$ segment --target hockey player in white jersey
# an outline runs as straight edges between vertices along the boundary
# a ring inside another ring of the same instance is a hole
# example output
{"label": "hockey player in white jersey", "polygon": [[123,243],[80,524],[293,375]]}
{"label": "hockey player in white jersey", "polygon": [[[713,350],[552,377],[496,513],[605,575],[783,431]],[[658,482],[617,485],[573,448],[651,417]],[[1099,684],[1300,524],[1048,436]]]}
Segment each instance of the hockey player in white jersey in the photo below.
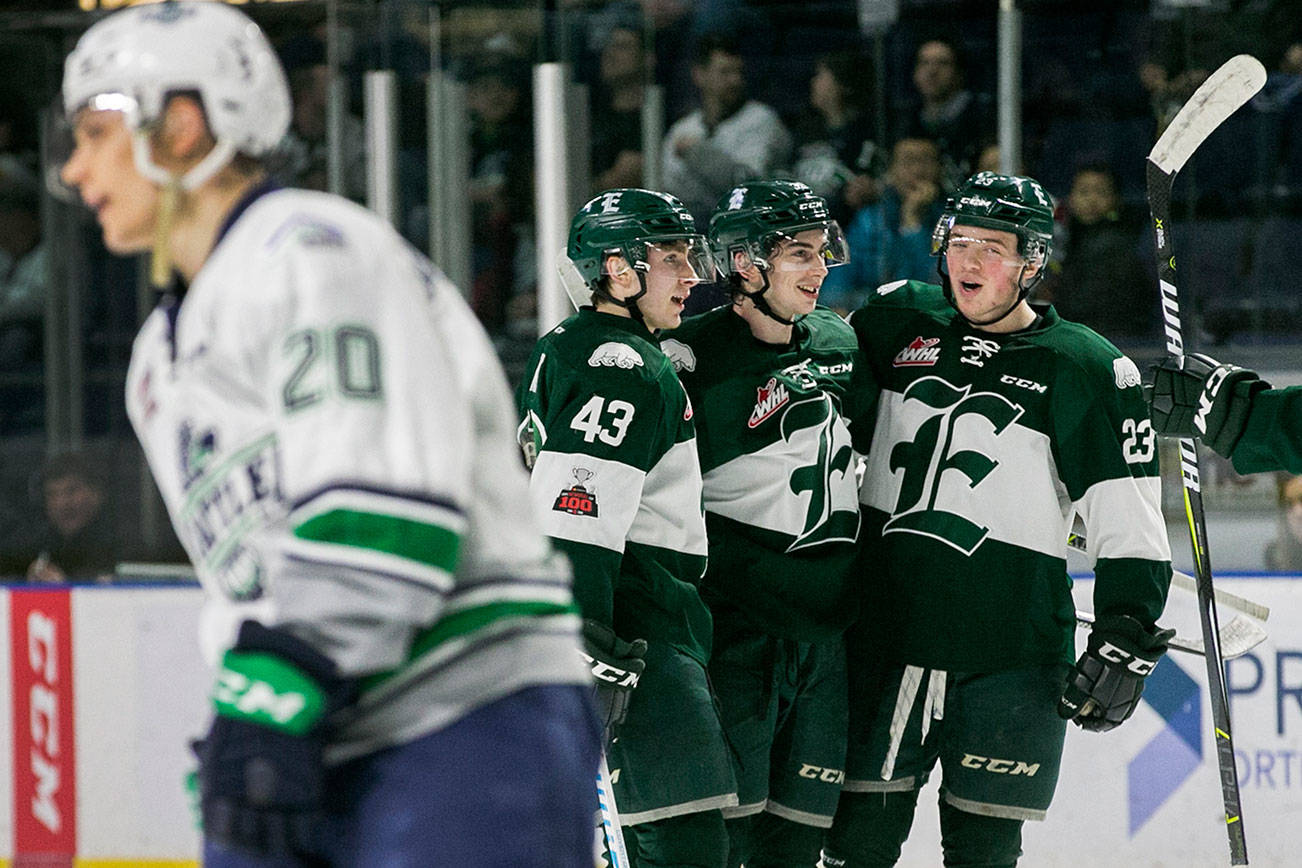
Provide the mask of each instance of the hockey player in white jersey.
{"label": "hockey player in white jersey", "polygon": [[61,176],[95,213],[109,249],[122,255],[153,249],[155,275],[175,277],[136,339],[128,377],[128,410],[176,528],[208,593],[200,638],[218,669],[212,725],[198,752],[205,863],[210,866],[330,865],[592,866],[593,787],[600,741],[577,643],[578,621],[564,561],[552,553],[529,510],[526,476],[515,452],[512,402],[488,341],[454,287],[378,217],[336,196],[275,188],[258,162],[287,130],[291,108],[283,71],[261,31],[245,15],[221,3],[179,2],[132,7],[94,24],[67,59],[62,93],[75,144]]}

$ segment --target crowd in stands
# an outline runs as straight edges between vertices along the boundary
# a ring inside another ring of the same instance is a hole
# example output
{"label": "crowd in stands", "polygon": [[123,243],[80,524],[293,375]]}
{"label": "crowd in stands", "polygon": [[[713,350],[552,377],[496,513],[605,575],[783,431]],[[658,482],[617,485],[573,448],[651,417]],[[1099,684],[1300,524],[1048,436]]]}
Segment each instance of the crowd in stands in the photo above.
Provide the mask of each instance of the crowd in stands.
{"label": "crowd in stands", "polygon": [[[666,132],[657,154],[663,185],[702,219],[734,183],[758,177],[799,178],[828,200],[850,243],[851,262],[828,276],[821,302],[842,312],[853,310],[880,283],[906,278],[935,280],[930,234],[948,192],[973,171],[1000,168],[996,141],[997,27],[992,4],[958,0],[900,0],[898,22],[877,30],[856,0],[563,0],[557,32],[590,101],[590,191],[642,184],[646,164],[641,120],[650,84],[662,88]],[[1302,27],[1290,4],[1188,4],[1118,0],[1099,4],[1024,3],[1022,171],[1041,180],[1054,196],[1059,226],[1048,274],[1036,296],[1123,346],[1158,346],[1159,306],[1144,192],[1144,156],[1173,113],[1221,60],[1244,49],[1261,58],[1271,72],[1264,91],[1209,140],[1181,174],[1174,195],[1189,311],[1203,341],[1296,341],[1302,333],[1302,297],[1294,290],[1291,248],[1302,225]],[[499,28],[488,6],[462,14],[477,25],[447,32],[441,58],[446,72],[466,85],[470,183],[465,198],[472,234],[470,300],[514,376],[536,336],[531,67],[541,38],[518,16],[503,15]],[[0,437],[39,434],[45,421],[42,380],[48,273],[35,119],[39,99],[0,94]],[[366,162],[360,71],[389,64],[402,75],[401,230],[419,247],[427,244],[422,73],[428,70],[427,9],[414,1],[392,46],[360,28],[343,41],[342,193],[363,202]],[[132,263],[106,255],[88,231],[81,239],[95,275],[82,292],[87,363],[105,366],[97,435],[124,433],[118,385],[137,314]],[[323,28],[288,27],[277,42],[294,92],[295,112],[281,161],[283,182],[309,188],[328,187],[326,109],[330,86]],[[26,577],[39,552],[9,553],[5,569]],[[701,286],[689,303],[695,311],[724,297]],[[132,287],[130,292],[107,292],[109,280]]]}

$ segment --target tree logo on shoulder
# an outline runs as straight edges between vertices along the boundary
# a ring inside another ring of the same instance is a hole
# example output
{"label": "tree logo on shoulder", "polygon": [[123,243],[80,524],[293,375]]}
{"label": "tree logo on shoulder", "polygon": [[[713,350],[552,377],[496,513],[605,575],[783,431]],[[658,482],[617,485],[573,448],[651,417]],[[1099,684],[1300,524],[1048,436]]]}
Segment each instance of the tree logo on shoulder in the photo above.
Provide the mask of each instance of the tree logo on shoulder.
{"label": "tree logo on shoulder", "polygon": [[790,395],[786,384],[779,381],[774,377],[770,377],[766,384],[757,388],[757,400],[748,420],[747,427],[753,429],[757,427],[790,401]]}
{"label": "tree logo on shoulder", "polygon": [[976,416],[978,425],[983,420],[995,436],[1002,434],[1023,414],[1023,407],[994,392],[973,392],[971,385],[957,387],[938,377],[926,376],[911,383],[902,395],[904,403],[916,402],[934,411],[917,428],[913,441],[902,440],[894,444],[889,455],[890,472],[903,471],[896,506],[882,533],[907,532],[938,539],[970,556],[988,536],[989,529],[963,515],[936,507],[943,488],[958,485],[974,488],[993,472],[1000,462],[976,447],[960,429],[970,427]]}
{"label": "tree logo on shoulder", "polygon": [[594,472],[586,468],[574,467],[571,472],[575,480],[574,484],[560,492],[552,507],[553,511],[563,512],[578,516],[598,517],[598,503],[589,484],[594,476]]}
{"label": "tree logo on shoulder", "polygon": [[593,352],[588,361],[590,367],[615,367],[623,369],[630,369],[645,365],[641,356],[633,347],[625,343],[612,341],[600,344]]}

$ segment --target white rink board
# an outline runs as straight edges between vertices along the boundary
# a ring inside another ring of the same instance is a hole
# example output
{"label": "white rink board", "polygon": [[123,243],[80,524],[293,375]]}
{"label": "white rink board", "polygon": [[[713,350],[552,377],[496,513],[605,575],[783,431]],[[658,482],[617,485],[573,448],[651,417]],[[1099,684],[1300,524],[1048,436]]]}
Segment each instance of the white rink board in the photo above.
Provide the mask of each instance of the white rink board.
{"label": "white rink board", "polygon": [[[196,636],[201,595],[197,588],[134,588],[90,587],[62,591],[70,596],[70,604],[75,731],[76,853],[78,859],[130,864],[192,862],[198,855],[198,836],[184,788],[184,776],[194,766],[187,743],[204,730],[206,699],[213,676],[200,658]],[[0,860],[15,857],[16,813],[30,803],[30,794],[16,794],[15,754],[22,752],[13,739],[14,682],[10,663],[19,652],[13,645],[9,613],[11,600],[25,591],[5,588],[0,595],[0,671],[5,672],[0,698],[0,828]]]}
{"label": "white rink board", "polygon": [[[1108,733],[1086,733],[1071,725],[1055,800],[1044,823],[1025,823],[1021,865],[1042,868],[1209,868],[1230,865],[1203,658],[1173,651],[1146,690],[1145,700],[1130,721]],[[1271,617],[1265,625],[1270,637],[1245,657],[1228,663],[1232,721],[1249,861],[1255,867],[1282,868],[1302,865],[1302,578],[1217,578],[1217,586],[1271,607]],[[913,829],[899,864],[905,868],[933,868],[941,863],[936,807],[938,771],[921,795]],[[1162,624],[1178,627],[1180,635],[1199,636],[1194,596],[1173,590]],[[1149,700],[1150,694],[1191,698],[1159,713]],[[1077,603],[1090,608],[1091,579],[1077,582]],[[1200,736],[1201,756],[1176,732]],[[1218,615],[1225,623],[1234,614],[1221,605]],[[1195,691],[1184,691],[1184,678],[1197,685]],[[1077,633],[1078,648],[1084,647],[1084,631]]]}
{"label": "white rink board", "polygon": [[[192,764],[187,742],[203,730],[211,676],[198,654],[196,624],[200,598],[198,589],[87,588],[71,590],[76,731],[77,857],[82,860],[118,860],[129,863],[196,859],[198,842],[181,780]],[[1163,717],[1147,701],[1123,727],[1104,735],[1071,730],[1057,797],[1045,823],[1027,823],[1022,865],[1073,868],[1200,868],[1229,864],[1201,657],[1173,654],[1169,661],[1180,669],[1161,676],[1167,695],[1180,695],[1180,684],[1190,685],[1190,699]],[[1229,668],[1249,856],[1254,867],[1302,865],[1302,703],[1302,579],[1218,579],[1220,586],[1271,606],[1270,639]],[[0,861],[14,856],[14,748],[9,589],[0,592],[0,670],[6,674],[0,697]],[[940,863],[934,781],[921,797],[913,834],[900,865],[932,868]],[[1176,596],[1168,610],[1183,632],[1197,634],[1192,597]],[[1181,717],[1201,739],[1202,760],[1175,735],[1168,718]],[[1148,749],[1159,772],[1128,779],[1128,767]],[[1131,817],[1147,800],[1151,813],[1131,830]],[[1079,582],[1079,598],[1088,605],[1090,581]],[[1182,761],[1193,769],[1187,777],[1180,774]]]}

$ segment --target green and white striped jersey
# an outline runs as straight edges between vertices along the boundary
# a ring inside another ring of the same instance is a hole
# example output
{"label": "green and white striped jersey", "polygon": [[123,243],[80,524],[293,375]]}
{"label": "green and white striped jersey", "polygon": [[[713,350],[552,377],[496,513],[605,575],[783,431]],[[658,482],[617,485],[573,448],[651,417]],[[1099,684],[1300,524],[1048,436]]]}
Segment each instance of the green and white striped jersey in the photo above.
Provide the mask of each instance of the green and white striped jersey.
{"label": "green and white striped jersey", "polygon": [[200,638],[210,662],[218,661],[244,618],[283,628],[308,642],[365,685],[360,701],[339,714],[328,756],[335,761],[404,742],[450,724],[482,705],[533,684],[588,682],[578,651],[578,620],[563,559],[550,548],[527,504],[527,482],[514,442],[515,412],[490,342],[456,289],[376,215],[337,197],[297,190],[257,191],[243,202],[181,303],[165,303],[152,313],[136,338],[127,383],[127,408],[174,524],[207,593]]}
{"label": "green and white striped jersey", "polygon": [[718,597],[743,610],[758,628],[774,636],[814,641],[836,635],[854,618],[856,595],[849,587],[859,524],[854,455],[840,405],[853,369],[856,346],[854,332],[833,312],[819,308],[794,324],[792,342],[781,346],[760,342],[729,305],[690,318],[660,341],[693,401],[702,469],[710,558],[702,590],[708,602]]}
{"label": "green and white striped jersey", "polygon": [[538,341],[518,393],[522,445],[536,454],[529,494],[546,532],[573,561],[575,595],[584,617],[610,624],[621,638],[665,641],[705,663],[710,651],[711,619],[696,589],[705,566],[706,544],[699,465],[691,405],[669,361],[641,321],[584,308]]}
{"label": "green and white striped jersey", "polygon": [[855,425],[856,442],[872,433],[860,496],[864,512],[866,612],[883,652],[900,662],[955,671],[976,672],[1073,659],[1074,610],[1065,563],[1068,534],[1077,518],[1085,524],[1096,574],[1094,601],[1096,614],[1130,614],[1150,628],[1163,609],[1170,576],[1170,554],[1162,515],[1155,441],[1135,364],[1092,330],[1063,320],[1049,307],[1029,329],[1005,336],[972,329],[944,299],[940,287],[910,280],[885,285],[850,318],[864,358],[854,374],[866,390],[880,389],[874,425]]}

